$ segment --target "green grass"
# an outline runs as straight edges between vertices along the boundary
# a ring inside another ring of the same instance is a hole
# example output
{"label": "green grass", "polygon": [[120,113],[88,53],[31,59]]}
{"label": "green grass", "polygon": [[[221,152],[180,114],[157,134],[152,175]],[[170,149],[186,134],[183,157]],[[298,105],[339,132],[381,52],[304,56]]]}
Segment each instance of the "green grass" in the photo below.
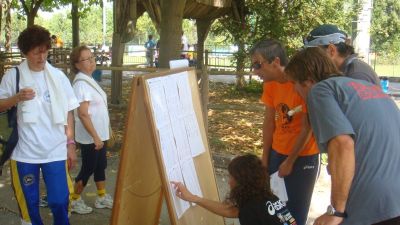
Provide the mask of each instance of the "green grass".
{"label": "green grass", "polygon": [[372,63],[371,67],[375,68],[376,73],[380,76],[398,77],[400,77],[400,65],[385,65],[381,64],[379,65],[375,65],[375,67]]}

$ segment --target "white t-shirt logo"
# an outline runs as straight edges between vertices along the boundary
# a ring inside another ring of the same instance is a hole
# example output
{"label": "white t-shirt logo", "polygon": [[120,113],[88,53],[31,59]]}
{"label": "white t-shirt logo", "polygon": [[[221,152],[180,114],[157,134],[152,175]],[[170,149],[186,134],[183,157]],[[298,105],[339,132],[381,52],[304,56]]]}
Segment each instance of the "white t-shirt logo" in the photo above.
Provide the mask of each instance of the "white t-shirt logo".
{"label": "white t-shirt logo", "polygon": [[43,98],[44,101],[48,103],[51,103],[49,91],[47,89],[44,93]]}

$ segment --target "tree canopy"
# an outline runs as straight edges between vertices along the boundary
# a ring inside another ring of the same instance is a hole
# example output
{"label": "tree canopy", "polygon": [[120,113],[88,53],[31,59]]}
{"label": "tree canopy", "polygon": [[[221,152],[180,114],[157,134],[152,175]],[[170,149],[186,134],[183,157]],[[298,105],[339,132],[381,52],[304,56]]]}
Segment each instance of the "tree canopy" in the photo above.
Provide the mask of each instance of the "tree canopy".
{"label": "tree canopy", "polygon": [[378,52],[385,53],[391,53],[394,55],[400,54],[400,0],[385,0],[383,1],[375,1],[373,11],[372,17],[371,36],[371,49]]}

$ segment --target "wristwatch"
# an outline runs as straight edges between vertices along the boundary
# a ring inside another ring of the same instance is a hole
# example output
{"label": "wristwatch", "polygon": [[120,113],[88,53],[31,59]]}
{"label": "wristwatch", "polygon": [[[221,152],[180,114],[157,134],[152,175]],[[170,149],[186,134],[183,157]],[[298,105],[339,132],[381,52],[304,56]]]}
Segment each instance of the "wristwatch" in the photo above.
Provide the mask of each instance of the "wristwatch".
{"label": "wristwatch", "polygon": [[346,212],[342,212],[338,211],[331,205],[330,204],[327,208],[327,214],[331,216],[342,217],[340,218],[345,218],[347,217],[347,213]]}

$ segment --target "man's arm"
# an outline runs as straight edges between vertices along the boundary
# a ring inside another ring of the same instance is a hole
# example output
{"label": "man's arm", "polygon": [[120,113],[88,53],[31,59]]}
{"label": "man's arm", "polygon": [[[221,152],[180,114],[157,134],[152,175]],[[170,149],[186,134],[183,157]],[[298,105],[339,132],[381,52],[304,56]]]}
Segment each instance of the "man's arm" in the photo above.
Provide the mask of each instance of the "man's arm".
{"label": "man's arm", "polygon": [[275,109],[271,107],[267,106],[265,106],[264,120],[263,125],[263,147],[262,160],[263,166],[268,167],[270,149],[272,148],[273,135],[275,128]]}
{"label": "man's arm", "polygon": [[355,156],[354,141],[351,136],[347,135],[340,135],[335,137],[328,142],[328,165],[331,175],[332,184],[331,189],[331,202],[335,209],[344,213],[346,205],[349,192],[351,186],[355,171]]}
{"label": "man's arm", "polygon": [[289,175],[292,171],[292,170],[294,163],[298,157],[299,153],[304,149],[304,147],[309,140],[311,136],[312,133],[310,125],[306,113],[303,113],[302,118],[302,126],[301,131],[298,136],[292,150],[290,154],[281,164],[279,168],[279,176],[282,177]]}
{"label": "man's arm", "polygon": [[[331,204],[337,211],[341,212],[345,212],[346,205],[350,189],[354,175],[355,171],[355,157],[354,140],[348,135],[340,135],[331,139],[328,143],[328,169],[330,170],[331,178]],[[321,224],[336,225],[340,224],[343,220],[343,218],[335,216],[324,214],[317,219],[313,224]]]}

